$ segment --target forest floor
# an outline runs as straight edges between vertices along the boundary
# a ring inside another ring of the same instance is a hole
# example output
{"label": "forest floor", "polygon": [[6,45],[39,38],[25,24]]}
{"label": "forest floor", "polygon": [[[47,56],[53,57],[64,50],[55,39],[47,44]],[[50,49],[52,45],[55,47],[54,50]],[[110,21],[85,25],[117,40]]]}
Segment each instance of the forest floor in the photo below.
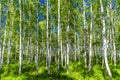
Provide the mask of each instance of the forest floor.
{"label": "forest floor", "polygon": [[[97,64],[94,64],[94,66],[92,66],[92,69],[89,73],[87,69],[85,69],[83,63],[78,62],[76,63],[70,63],[69,66],[69,72],[67,75],[65,68],[66,67],[61,68],[61,71],[59,75],[57,75],[57,64],[52,63],[51,66],[51,73],[49,76],[47,73],[47,67],[46,69],[45,64],[43,65],[39,65],[39,74],[40,75],[36,76],[35,63],[31,64],[24,62],[23,64],[22,73],[19,77],[18,72],[18,64],[10,64],[9,67],[5,65],[4,65],[2,70],[0,71],[0,75],[1,79],[0,80],[108,80],[108,76],[105,68],[102,69],[101,65]],[[120,65],[118,65],[115,67],[114,68],[113,64],[109,64],[110,66],[110,67],[112,74],[113,80],[120,80]]]}

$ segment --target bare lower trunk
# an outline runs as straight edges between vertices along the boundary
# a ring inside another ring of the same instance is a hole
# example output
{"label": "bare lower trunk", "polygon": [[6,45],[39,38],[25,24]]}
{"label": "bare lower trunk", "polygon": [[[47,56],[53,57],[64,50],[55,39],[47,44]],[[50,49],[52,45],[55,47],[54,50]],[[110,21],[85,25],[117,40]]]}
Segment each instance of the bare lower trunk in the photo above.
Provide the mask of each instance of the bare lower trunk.
{"label": "bare lower trunk", "polygon": [[[64,52],[64,54],[65,66],[67,65],[66,56],[66,52]],[[66,48],[65,47],[65,49],[66,49]]]}
{"label": "bare lower trunk", "polygon": [[62,47],[62,38],[61,40],[61,66],[63,66],[63,53],[62,50],[63,52]]}
{"label": "bare lower trunk", "polygon": [[8,45],[8,51],[7,60],[7,64],[8,66],[10,61],[10,57],[11,47],[11,42],[9,38]]}
{"label": "bare lower trunk", "polygon": [[38,41],[36,41],[36,53],[35,57],[36,69],[36,74],[38,77]]}
{"label": "bare lower trunk", "polygon": [[113,51],[114,57],[114,66],[116,66],[116,49],[115,40],[113,40],[113,45],[114,53]]}
{"label": "bare lower trunk", "polygon": [[1,67],[2,67],[4,60],[4,55],[6,42],[6,29],[5,27],[4,36],[3,44],[2,51],[2,55],[1,59],[2,57],[1,62]]}
{"label": "bare lower trunk", "polygon": [[67,45],[66,58],[66,70],[68,74],[68,70],[69,60],[69,49],[68,38],[67,40]]}

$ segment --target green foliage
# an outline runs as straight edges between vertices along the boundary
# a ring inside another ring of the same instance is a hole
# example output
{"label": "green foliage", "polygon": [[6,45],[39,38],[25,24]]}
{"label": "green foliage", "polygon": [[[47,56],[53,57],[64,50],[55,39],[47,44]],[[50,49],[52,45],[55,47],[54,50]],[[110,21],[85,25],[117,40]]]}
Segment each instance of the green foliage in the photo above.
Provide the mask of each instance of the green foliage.
{"label": "green foliage", "polygon": [[[49,76],[47,73],[47,69],[45,65],[42,64],[44,63],[39,64],[39,74],[40,75],[36,76],[35,68],[35,64],[33,63],[31,63],[23,62],[23,70],[21,75],[19,77],[18,72],[18,64],[10,64],[9,67],[5,65],[3,67],[3,69],[2,69],[0,74],[1,80],[108,80],[108,76],[105,68],[102,69],[101,65],[97,64],[93,66],[91,71],[89,73],[88,70],[84,68],[84,65],[81,65],[84,63],[78,62],[74,63],[70,62],[69,68],[69,72],[67,75],[65,68],[66,67],[61,67],[61,72],[58,76],[57,73],[57,64],[53,63],[51,63],[51,73]],[[113,74],[113,80],[119,80],[120,76],[120,64],[117,65],[115,69],[111,63],[110,66],[110,67]]]}

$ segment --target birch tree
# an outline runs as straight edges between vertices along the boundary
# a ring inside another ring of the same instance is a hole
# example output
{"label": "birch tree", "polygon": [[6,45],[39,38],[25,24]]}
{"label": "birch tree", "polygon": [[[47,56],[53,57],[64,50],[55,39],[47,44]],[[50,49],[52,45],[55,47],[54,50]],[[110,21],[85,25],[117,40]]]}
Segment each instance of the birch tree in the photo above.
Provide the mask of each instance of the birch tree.
{"label": "birch tree", "polygon": [[93,15],[92,6],[92,1],[90,0],[90,10],[91,14],[90,17],[91,15],[90,19],[91,17],[90,26],[90,39],[89,52],[89,65],[88,66],[90,72],[91,69],[91,64],[92,52],[92,32],[93,24],[93,20],[92,13]]}
{"label": "birch tree", "polygon": [[60,62],[60,56],[61,58],[60,51],[60,0],[58,0],[58,75],[60,71],[60,65],[61,67]]}
{"label": "birch tree", "polygon": [[107,53],[107,44],[106,33],[106,29],[105,20],[103,14],[104,16],[104,10],[102,0],[100,0],[101,14],[101,18],[103,19],[101,19],[103,30],[102,31],[103,45],[103,52],[104,58],[106,69],[108,73],[109,79],[112,79],[112,75],[108,64]]}
{"label": "birch tree", "polygon": [[86,32],[87,28],[86,30],[86,14],[85,16],[86,12],[86,4],[85,0],[83,0],[83,19],[84,31],[84,57],[83,55],[84,58],[85,68],[87,68],[87,64],[86,53],[87,49],[86,48],[86,36],[87,38]]}
{"label": "birch tree", "polygon": [[19,0],[19,10],[20,18],[19,16],[20,24],[19,22],[20,35],[19,34],[20,38],[20,42],[19,49],[20,47],[19,52],[19,76],[21,74],[22,68],[22,9],[21,11],[22,7],[21,4],[21,0]]}
{"label": "birch tree", "polygon": [[47,64],[48,70],[48,74],[50,74],[50,59],[49,46],[49,22],[48,24],[49,17],[48,12],[49,8],[48,4],[48,0],[47,1],[47,5],[46,3],[47,8],[46,11],[47,9],[46,17],[47,15],[47,19],[46,30],[47,28],[46,33],[46,38],[47,50]]}
{"label": "birch tree", "polygon": [[[36,26],[37,30],[36,35],[36,52],[35,57],[36,69],[36,74],[38,77],[38,69],[39,71],[38,66],[38,54],[39,50],[38,49],[38,33],[39,35],[38,30],[38,18],[36,21]],[[38,3],[40,2],[36,1],[36,6],[35,5],[36,12],[38,9],[38,4],[37,3]],[[38,11],[37,13],[37,18],[38,16]]]}

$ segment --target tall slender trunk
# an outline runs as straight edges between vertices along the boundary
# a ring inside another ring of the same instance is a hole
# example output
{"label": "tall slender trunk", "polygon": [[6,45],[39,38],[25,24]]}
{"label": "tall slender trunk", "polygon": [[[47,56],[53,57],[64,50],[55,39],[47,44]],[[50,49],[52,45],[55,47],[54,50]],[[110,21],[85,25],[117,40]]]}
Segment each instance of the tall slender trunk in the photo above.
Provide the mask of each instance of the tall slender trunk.
{"label": "tall slender trunk", "polygon": [[[37,18],[36,26],[37,30],[36,37],[36,52],[35,57],[36,69],[36,76],[38,76],[38,51],[39,53],[38,46],[38,34],[39,36],[38,29],[38,25],[39,23]],[[36,9],[38,10],[38,5]],[[38,14],[37,12],[37,16],[38,18]],[[37,0],[36,3],[37,5]]]}
{"label": "tall slender trunk", "polygon": [[47,50],[47,62],[48,74],[50,74],[50,61],[48,60],[50,60],[49,47],[49,31],[47,30],[49,30],[48,26],[49,28],[49,23],[48,22],[49,18],[48,13],[48,0],[47,1],[47,13],[46,14],[47,18],[47,22],[46,29],[47,29],[46,36]]}
{"label": "tall slender trunk", "polygon": [[[68,36],[69,32],[69,13],[68,15],[68,20],[67,31],[66,30],[67,34],[67,38],[66,47],[67,47],[66,51],[67,49],[66,54],[66,70],[68,74],[69,67],[68,69],[69,63],[69,34]],[[69,10],[69,12],[70,12],[70,11]]]}
{"label": "tall slender trunk", "polygon": [[61,63],[60,62],[60,56],[61,58],[60,51],[60,0],[58,0],[58,73],[59,75]]}
{"label": "tall slender trunk", "polygon": [[109,79],[112,79],[112,75],[108,64],[107,53],[107,43],[106,34],[105,21],[103,17],[104,12],[102,0],[100,0],[101,12],[102,17],[101,15],[102,20],[102,24],[103,28],[102,32],[103,42],[103,52],[105,63],[106,69],[108,73]]}
{"label": "tall slender trunk", "polygon": [[92,8],[92,0],[90,0],[90,5],[91,3],[90,9],[91,15],[89,16],[91,16],[90,29],[90,39],[89,52],[89,62],[88,69],[90,72],[91,68],[91,64],[92,52],[92,34],[93,22],[92,11],[93,13]]}
{"label": "tall slender trunk", "polygon": [[22,66],[22,12],[21,8],[22,10],[21,4],[21,0],[19,0],[19,8],[20,20],[19,26],[20,30],[20,43],[19,56],[19,76],[21,74]]}
{"label": "tall slender trunk", "polygon": [[77,54],[76,45],[76,27],[75,16],[74,19],[74,59],[76,63],[77,58]]}
{"label": "tall slender trunk", "polygon": [[85,9],[86,5],[85,7],[86,4],[84,0],[83,1],[83,18],[84,30],[84,60],[85,68],[87,68],[87,64],[86,51],[87,51],[86,46],[86,40],[87,36],[86,33],[87,35],[86,30],[87,32],[86,25],[86,14],[85,16],[86,12],[86,7]]}

